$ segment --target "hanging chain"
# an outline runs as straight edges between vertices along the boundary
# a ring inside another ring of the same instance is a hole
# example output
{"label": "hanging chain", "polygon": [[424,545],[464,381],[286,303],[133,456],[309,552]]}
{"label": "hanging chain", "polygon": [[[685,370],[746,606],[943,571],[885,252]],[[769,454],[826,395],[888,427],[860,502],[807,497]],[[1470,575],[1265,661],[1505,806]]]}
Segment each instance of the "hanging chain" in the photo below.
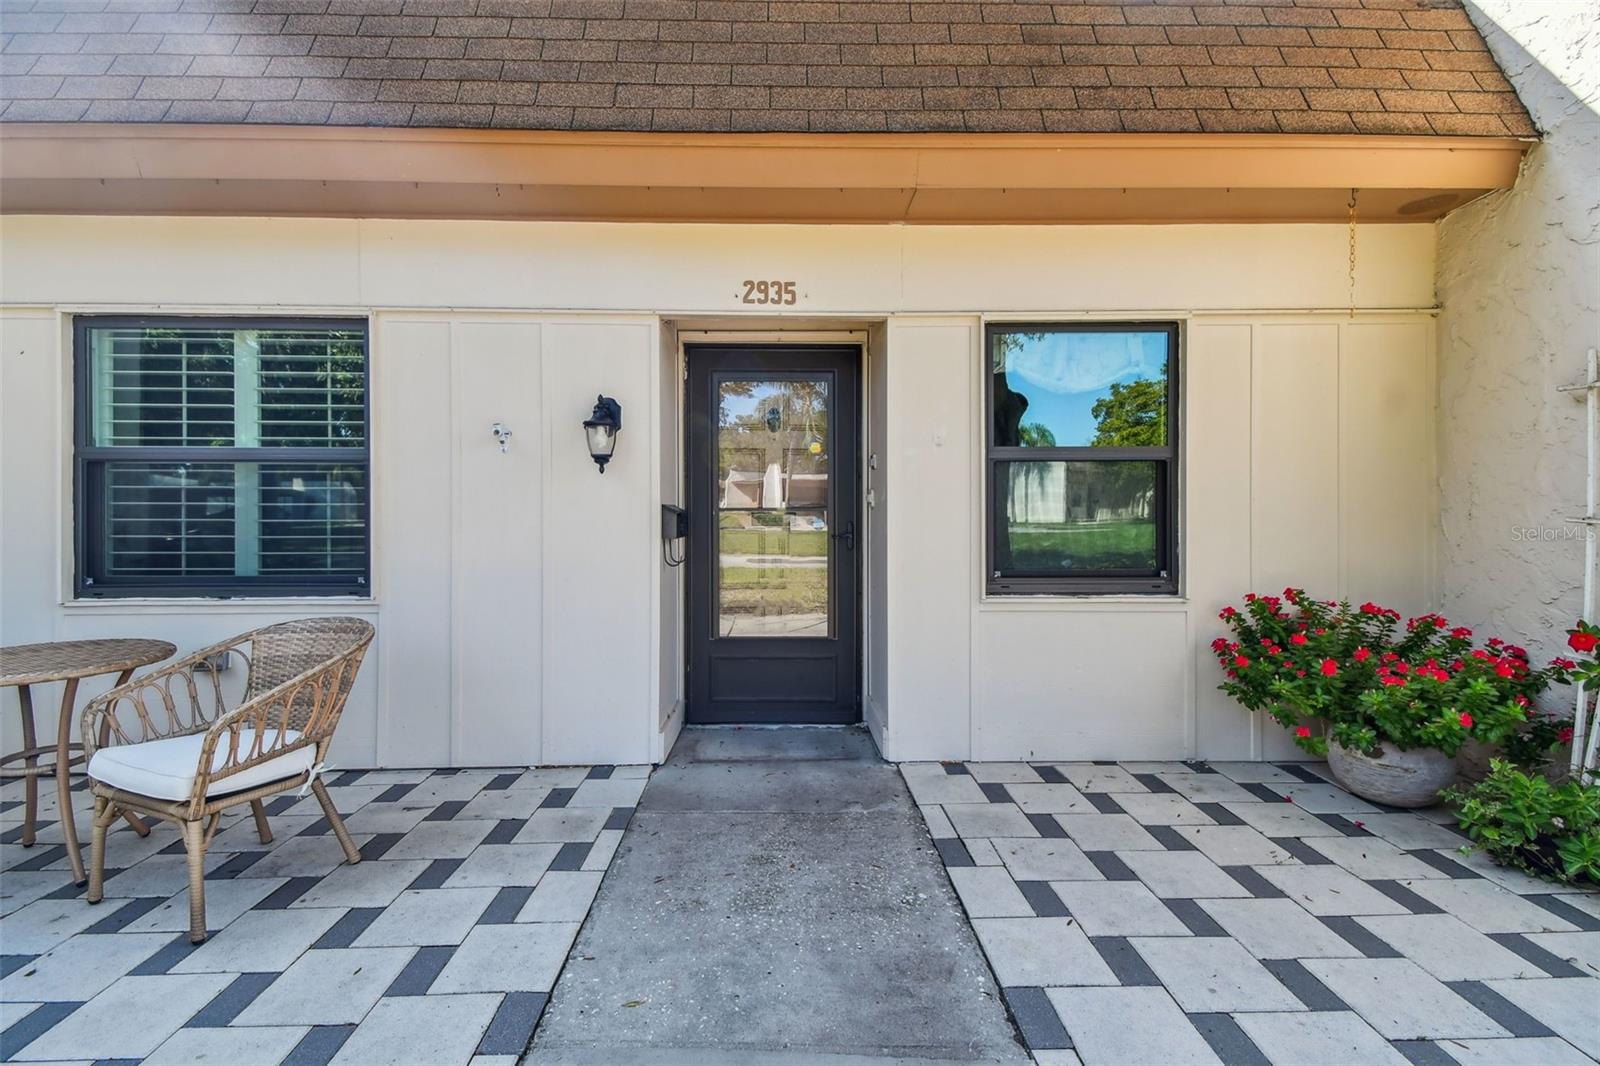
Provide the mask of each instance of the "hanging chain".
{"label": "hanging chain", "polygon": [[1356,278],[1356,214],[1358,190],[1352,186],[1347,206],[1348,210],[1347,230],[1348,234],[1348,297],[1350,318],[1354,319],[1356,298],[1355,294]]}

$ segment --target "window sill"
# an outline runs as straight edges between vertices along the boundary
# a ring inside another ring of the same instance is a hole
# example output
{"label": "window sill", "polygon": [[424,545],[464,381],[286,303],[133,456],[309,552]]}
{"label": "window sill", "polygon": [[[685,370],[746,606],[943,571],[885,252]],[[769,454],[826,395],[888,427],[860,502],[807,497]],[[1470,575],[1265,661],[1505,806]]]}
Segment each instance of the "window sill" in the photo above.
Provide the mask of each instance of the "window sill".
{"label": "window sill", "polygon": [[108,596],[104,597],[87,597],[62,601],[58,606],[71,611],[105,611],[113,613],[120,611],[161,614],[184,613],[242,614],[278,611],[285,608],[320,608],[319,613],[337,614],[346,612],[364,614],[376,611],[380,603],[373,597],[301,596],[261,597],[174,596],[170,597]]}
{"label": "window sill", "polygon": [[1159,593],[1149,594],[1125,593],[1082,594],[1037,594],[981,595],[978,607],[980,611],[1006,612],[1013,611],[1089,611],[1111,609],[1128,610],[1142,608],[1165,612],[1188,610],[1190,599],[1182,594]]}

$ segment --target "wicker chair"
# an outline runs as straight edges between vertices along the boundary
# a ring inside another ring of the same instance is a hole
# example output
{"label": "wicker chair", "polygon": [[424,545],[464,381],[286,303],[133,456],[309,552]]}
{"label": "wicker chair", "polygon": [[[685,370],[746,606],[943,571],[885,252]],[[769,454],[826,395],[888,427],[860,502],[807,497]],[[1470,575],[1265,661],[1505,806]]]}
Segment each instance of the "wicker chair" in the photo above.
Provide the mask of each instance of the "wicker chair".
{"label": "wicker chair", "polygon": [[[204,649],[107,692],[85,707],[81,728],[95,803],[87,900],[96,904],[102,899],[107,829],[125,811],[175,822],[183,833],[189,877],[190,941],[205,941],[204,857],[224,810],[249,803],[263,844],[272,840],[262,799],[309,783],[350,863],[361,858],[318,774],[374,630],[364,619],[335,617],[297,620],[264,627]],[[241,703],[228,711],[219,666],[225,655],[242,657],[249,668]]]}

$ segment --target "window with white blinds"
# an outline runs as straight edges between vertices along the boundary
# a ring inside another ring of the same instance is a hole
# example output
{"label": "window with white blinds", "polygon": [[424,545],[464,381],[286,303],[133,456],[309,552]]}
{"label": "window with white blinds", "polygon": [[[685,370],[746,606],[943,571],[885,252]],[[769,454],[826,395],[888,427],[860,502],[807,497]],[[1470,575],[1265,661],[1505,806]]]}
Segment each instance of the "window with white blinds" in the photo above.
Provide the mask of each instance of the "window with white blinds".
{"label": "window with white blinds", "polygon": [[369,534],[366,323],[341,320],[116,319],[89,316],[76,323],[78,582],[81,595],[209,595],[366,594]]}

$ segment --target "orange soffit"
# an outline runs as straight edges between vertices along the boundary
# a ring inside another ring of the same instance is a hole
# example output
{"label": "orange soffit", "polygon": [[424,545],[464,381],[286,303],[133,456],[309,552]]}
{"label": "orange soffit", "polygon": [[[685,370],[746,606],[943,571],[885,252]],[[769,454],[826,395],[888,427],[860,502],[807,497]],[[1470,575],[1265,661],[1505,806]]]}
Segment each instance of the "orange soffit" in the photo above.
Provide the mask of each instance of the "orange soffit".
{"label": "orange soffit", "polygon": [[1489,191],[1511,187],[1530,140],[1482,137],[1249,134],[699,134],[317,127],[0,123],[0,213],[310,216],[706,222],[1017,224],[1346,221],[1351,188],[1359,190],[1360,221],[1425,223]]}

